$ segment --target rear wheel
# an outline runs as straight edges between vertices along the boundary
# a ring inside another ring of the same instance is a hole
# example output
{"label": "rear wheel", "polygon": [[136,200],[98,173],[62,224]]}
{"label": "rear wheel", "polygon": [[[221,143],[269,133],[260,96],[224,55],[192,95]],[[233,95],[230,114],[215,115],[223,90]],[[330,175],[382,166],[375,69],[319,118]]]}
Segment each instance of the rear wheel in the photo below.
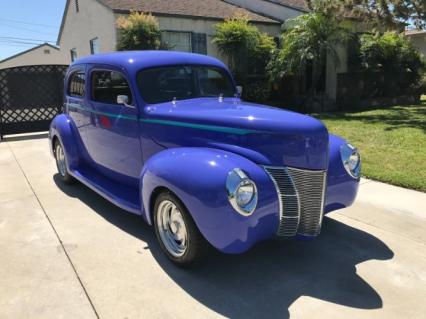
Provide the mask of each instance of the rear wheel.
{"label": "rear wheel", "polygon": [[59,175],[62,181],[67,184],[71,184],[75,183],[75,179],[68,173],[67,164],[64,150],[62,145],[58,139],[55,140],[54,149],[54,153],[57,167]]}
{"label": "rear wheel", "polygon": [[180,266],[189,266],[201,262],[209,248],[208,244],[199,231],[188,211],[177,197],[168,192],[163,192],[157,197],[154,208],[154,223],[156,235],[162,250],[167,256],[171,260],[176,264]]}

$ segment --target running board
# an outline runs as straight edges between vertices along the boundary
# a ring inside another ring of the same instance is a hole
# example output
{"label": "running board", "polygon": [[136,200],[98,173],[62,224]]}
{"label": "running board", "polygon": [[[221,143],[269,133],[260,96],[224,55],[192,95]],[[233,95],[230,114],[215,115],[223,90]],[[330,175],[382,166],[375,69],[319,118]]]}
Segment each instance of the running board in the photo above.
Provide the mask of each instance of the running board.
{"label": "running board", "polygon": [[79,181],[97,193],[104,198],[122,209],[141,216],[141,206],[139,190],[129,186],[120,184],[111,180],[103,175],[92,170],[86,169],[80,166],[78,169],[70,171],[70,174]]}

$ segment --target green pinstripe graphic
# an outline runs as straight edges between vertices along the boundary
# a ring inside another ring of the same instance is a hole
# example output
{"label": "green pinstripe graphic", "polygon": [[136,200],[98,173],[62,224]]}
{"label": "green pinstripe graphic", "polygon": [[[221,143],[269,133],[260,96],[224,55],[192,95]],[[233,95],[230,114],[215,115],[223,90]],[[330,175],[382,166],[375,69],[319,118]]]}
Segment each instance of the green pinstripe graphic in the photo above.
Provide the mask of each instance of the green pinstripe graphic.
{"label": "green pinstripe graphic", "polygon": [[253,133],[258,133],[258,131],[243,129],[227,127],[218,126],[212,125],[198,124],[185,122],[175,121],[164,120],[150,119],[142,119],[139,121],[146,123],[150,123],[171,126],[175,126],[191,128],[197,129],[214,131],[219,132],[236,134],[243,135]]}
{"label": "green pinstripe graphic", "polygon": [[103,112],[91,110],[78,104],[72,103],[67,103],[67,106],[75,109],[79,109],[85,111],[93,113],[93,114],[102,115],[114,118],[132,120],[137,121],[137,117],[136,116],[128,115],[123,115],[105,112]]}
{"label": "green pinstripe graphic", "polygon": [[[263,133],[260,131],[252,130],[248,129],[244,129],[211,125],[190,123],[186,122],[165,120],[153,119],[139,119],[139,121],[143,123],[156,124],[168,126],[184,127],[189,128],[204,130],[226,133],[230,133],[234,134],[243,135],[254,133]],[[72,103],[65,104],[70,108],[79,109],[85,111],[90,112],[94,114],[107,116],[113,118],[131,120],[136,121],[138,120],[136,116],[128,115],[122,115],[105,112],[95,111],[89,109],[85,107],[78,104]]]}

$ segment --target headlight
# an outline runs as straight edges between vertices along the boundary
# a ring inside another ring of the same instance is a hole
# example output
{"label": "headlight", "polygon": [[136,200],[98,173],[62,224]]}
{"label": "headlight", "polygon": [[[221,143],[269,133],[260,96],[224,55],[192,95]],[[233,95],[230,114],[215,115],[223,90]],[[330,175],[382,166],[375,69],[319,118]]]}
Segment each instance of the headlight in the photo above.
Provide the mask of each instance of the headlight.
{"label": "headlight", "polygon": [[345,144],[341,146],[341,156],[343,163],[344,166],[349,175],[350,175],[354,178],[359,178],[361,173],[361,160],[360,155],[356,148],[349,144]]}
{"label": "headlight", "polygon": [[257,190],[255,183],[240,169],[236,168],[229,172],[226,183],[226,187],[228,198],[232,206],[236,211],[242,215],[247,216],[251,215],[255,209],[257,204],[258,199]]}

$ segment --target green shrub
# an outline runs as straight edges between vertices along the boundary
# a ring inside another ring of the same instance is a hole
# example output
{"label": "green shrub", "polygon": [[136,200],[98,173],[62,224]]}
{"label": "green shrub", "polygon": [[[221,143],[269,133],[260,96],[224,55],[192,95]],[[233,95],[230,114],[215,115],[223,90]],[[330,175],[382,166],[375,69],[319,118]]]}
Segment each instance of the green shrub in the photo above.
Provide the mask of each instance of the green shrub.
{"label": "green shrub", "polygon": [[215,25],[215,33],[212,42],[216,44],[221,52],[228,57],[228,62],[232,71],[238,80],[243,82],[248,73],[256,73],[261,74],[265,73],[265,67],[269,60],[272,53],[275,49],[276,45],[272,37],[262,33],[254,26],[250,24],[247,16],[238,14],[220,23]]}
{"label": "green shrub", "polygon": [[247,101],[252,102],[259,103],[263,103],[267,102],[270,96],[271,89],[270,84],[266,79],[262,78],[256,79],[248,79],[245,84],[243,91],[242,98]]}
{"label": "green shrub", "polygon": [[155,17],[150,14],[147,14],[135,12],[131,12],[129,16],[126,17],[122,16],[117,19],[116,24],[119,32],[119,36],[117,46],[117,50],[155,50],[161,48],[161,34],[158,21]]}
{"label": "green shrub", "polygon": [[273,56],[267,67],[268,75],[272,81],[278,81],[285,77],[294,76],[299,77],[306,71],[307,66],[312,66],[312,84],[310,90],[310,95],[315,95],[317,89],[320,85],[321,77],[328,56],[334,60],[335,64],[339,64],[339,56],[336,50],[337,45],[344,42],[349,39],[351,35],[347,27],[330,15],[321,13],[311,12],[286,21],[284,25],[284,31],[282,35],[281,48]]}
{"label": "green shrub", "polygon": [[407,38],[394,32],[387,32],[383,34],[365,34],[360,37],[360,56],[363,69],[367,71],[400,72],[413,72],[418,73],[420,77],[425,68],[425,61],[418,51]]}

